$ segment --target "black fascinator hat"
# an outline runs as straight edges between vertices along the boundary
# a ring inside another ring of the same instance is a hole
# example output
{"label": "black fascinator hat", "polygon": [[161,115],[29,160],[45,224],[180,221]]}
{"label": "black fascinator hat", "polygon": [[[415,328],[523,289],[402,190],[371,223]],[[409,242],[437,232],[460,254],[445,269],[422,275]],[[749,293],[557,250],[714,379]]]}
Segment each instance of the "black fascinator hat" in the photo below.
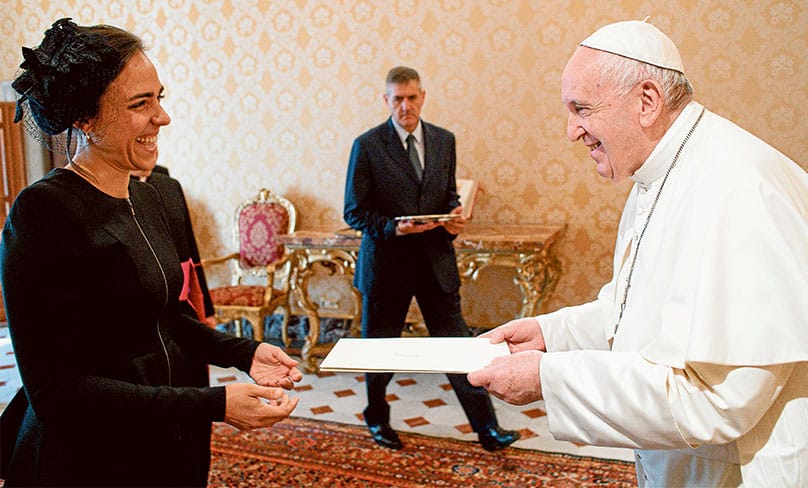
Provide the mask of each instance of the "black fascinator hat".
{"label": "black fascinator hat", "polygon": [[[12,83],[12,87],[19,93],[14,122],[24,121],[29,133],[52,150],[58,150],[52,144],[52,137],[72,128],[74,123],[86,121],[98,113],[100,98],[109,85],[121,71],[128,57],[110,40],[109,31],[125,32],[109,26],[81,27],[77,25],[68,17],[55,21],[45,33],[41,44],[35,48],[21,47],[24,60],[20,67],[22,71]],[[67,148],[70,143],[68,134]]]}

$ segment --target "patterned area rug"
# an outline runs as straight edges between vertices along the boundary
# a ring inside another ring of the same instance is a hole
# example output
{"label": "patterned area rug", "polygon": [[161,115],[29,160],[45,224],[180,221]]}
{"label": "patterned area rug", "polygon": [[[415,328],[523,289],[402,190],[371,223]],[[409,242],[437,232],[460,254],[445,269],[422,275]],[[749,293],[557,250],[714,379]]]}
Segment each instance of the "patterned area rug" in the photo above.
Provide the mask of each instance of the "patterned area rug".
{"label": "patterned area rug", "polygon": [[213,431],[209,487],[279,487],[290,486],[345,487],[409,487],[432,486],[455,487],[523,487],[527,486],[584,487],[598,486],[621,487],[637,486],[634,463],[587,458],[511,448],[495,453],[486,452],[476,443],[404,433],[399,433],[405,446],[398,452],[375,446],[364,427],[293,417],[270,428],[241,433],[227,424],[215,423]]}

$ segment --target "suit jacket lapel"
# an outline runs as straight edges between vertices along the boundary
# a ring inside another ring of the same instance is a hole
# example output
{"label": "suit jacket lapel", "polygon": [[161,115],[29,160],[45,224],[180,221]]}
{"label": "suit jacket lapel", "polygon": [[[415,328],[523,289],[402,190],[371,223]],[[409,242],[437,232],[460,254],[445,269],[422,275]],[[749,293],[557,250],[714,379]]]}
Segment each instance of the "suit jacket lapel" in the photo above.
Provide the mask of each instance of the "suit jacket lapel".
{"label": "suit jacket lapel", "polygon": [[387,122],[387,131],[385,132],[386,150],[395,163],[400,166],[415,183],[420,184],[415,170],[409,160],[408,155],[396,131],[391,118]]}

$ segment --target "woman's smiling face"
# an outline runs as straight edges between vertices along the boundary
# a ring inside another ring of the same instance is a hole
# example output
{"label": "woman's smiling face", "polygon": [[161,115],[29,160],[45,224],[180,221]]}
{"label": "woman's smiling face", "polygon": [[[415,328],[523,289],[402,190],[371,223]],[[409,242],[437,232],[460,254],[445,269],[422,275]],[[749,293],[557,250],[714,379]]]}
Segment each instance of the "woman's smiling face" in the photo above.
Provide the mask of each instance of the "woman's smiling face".
{"label": "woman's smiling face", "polygon": [[119,74],[112,82],[101,97],[98,114],[86,123],[81,125],[81,129],[89,134],[90,144],[88,148],[94,159],[100,159],[117,168],[125,170],[151,170],[156,163],[158,154],[157,138],[160,128],[170,123],[170,118],[161,105],[163,88],[154,66],[142,51],[138,51],[128,60]]}

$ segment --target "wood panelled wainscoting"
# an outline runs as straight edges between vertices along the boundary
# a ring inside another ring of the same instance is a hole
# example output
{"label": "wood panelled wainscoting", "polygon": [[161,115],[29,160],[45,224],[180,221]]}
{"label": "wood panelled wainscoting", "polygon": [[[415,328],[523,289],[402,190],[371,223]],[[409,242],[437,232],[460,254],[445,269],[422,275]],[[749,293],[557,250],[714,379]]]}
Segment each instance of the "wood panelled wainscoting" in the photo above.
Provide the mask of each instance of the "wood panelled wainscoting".
{"label": "wood panelled wainscoting", "polygon": [[[0,102],[0,185],[2,189],[2,204],[0,217],[4,223],[16,195],[22,190],[26,184],[25,162],[24,157],[22,124],[13,124],[16,104],[12,102]],[[6,317],[0,294],[0,321],[4,321]]]}

